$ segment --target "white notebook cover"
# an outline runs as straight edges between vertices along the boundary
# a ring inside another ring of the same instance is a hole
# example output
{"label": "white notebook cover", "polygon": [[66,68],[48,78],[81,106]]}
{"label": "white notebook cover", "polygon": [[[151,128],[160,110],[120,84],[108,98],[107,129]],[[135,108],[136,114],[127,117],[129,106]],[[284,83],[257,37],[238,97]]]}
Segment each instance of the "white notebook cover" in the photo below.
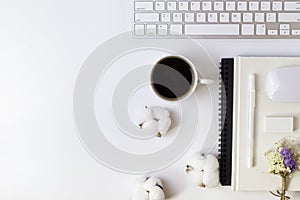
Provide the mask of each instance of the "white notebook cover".
{"label": "white notebook cover", "polygon": [[[300,66],[300,57],[235,57],[234,76],[233,130],[233,143],[232,176],[232,186],[233,190],[246,190],[250,191],[265,190],[275,190],[280,188],[281,184],[281,180],[280,176],[275,175],[268,173],[269,163],[263,154],[268,150],[275,147],[275,142],[288,135],[300,136],[300,103],[282,103],[274,102],[267,97],[266,90],[266,77],[269,71],[277,67],[296,66]],[[249,97],[248,86],[248,76],[253,72],[256,76],[256,102],[255,113],[254,142],[254,167],[250,168],[247,167],[247,160],[249,140],[248,137],[248,130],[249,126],[248,121]],[[264,129],[265,116],[294,116],[294,132],[290,133],[266,133]],[[287,190],[294,191],[300,191],[300,172],[295,172]]]}

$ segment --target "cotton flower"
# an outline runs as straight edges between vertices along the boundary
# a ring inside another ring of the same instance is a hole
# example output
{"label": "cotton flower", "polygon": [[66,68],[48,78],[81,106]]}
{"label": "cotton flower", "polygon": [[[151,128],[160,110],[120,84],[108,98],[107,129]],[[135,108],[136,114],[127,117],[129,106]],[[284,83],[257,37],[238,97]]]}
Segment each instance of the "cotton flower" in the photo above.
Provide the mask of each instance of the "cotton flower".
{"label": "cotton flower", "polygon": [[151,107],[145,106],[146,112],[145,110],[146,114],[147,117],[145,121],[139,125],[141,129],[146,129],[144,128],[150,129],[151,132],[158,137],[165,136],[167,133],[171,125],[170,112],[160,106],[153,106]]}
{"label": "cotton flower", "polygon": [[152,187],[154,188],[150,188],[149,193],[149,200],[165,200],[165,196],[163,190],[161,188],[157,187]]}
{"label": "cotton flower", "polygon": [[165,200],[165,194],[164,196],[163,186],[161,180],[155,177],[143,177],[137,179],[135,184],[133,190],[131,197],[131,200]]}
{"label": "cotton flower", "polygon": [[144,182],[146,181],[146,177],[141,177],[143,178],[138,178],[135,183],[133,189],[131,197],[131,200],[149,200],[149,194],[143,187]]}
{"label": "cotton flower", "polygon": [[219,185],[219,164],[217,159],[215,156],[208,154],[207,156],[199,154],[197,154],[189,160],[187,165],[186,166],[186,172],[189,176],[190,180],[195,184],[201,187],[215,187]]}
{"label": "cotton flower", "polygon": [[161,135],[165,136],[167,133],[170,127],[171,123],[171,119],[168,117],[169,118],[165,118],[158,121],[158,132],[157,136],[160,137]]}
{"label": "cotton flower", "polygon": [[168,111],[160,106],[155,106],[149,107],[147,106],[144,108],[148,109],[148,117],[153,119],[160,120],[167,118],[170,116],[169,111]]}

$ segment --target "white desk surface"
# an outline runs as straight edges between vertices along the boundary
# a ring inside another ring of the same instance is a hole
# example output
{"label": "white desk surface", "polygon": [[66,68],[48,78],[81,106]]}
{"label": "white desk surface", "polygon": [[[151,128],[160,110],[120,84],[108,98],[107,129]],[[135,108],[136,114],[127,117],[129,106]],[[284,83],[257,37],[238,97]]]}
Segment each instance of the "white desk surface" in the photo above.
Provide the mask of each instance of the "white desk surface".
{"label": "white desk surface", "polygon": [[[7,200],[27,199],[33,200],[44,199],[71,200],[87,199],[91,200],[102,199],[128,199],[135,176],[116,172],[105,167],[94,160],[83,148],[75,132],[72,105],[72,97],[75,80],[81,65],[90,53],[100,44],[115,35],[130,29],[127,0],[88,0],[84,1],[74,0],[30,0],[26,1],[18,0],[0,0],[0,7],[0,111],[0,199]],[[231,57],[237,55],[300,56],[300,40],[207,40],[198,40],[209,52],[216,63],[223,57]],[[194,199],[252,199],[275,199],[267,192],[233,192],[227,187],[211,189],[202,189],[185,183],[183,172],[174,165],[156,174],[165,180],[168,195],[171,200]],[[295,193],[292,197],[299,200],[300,194]]]}

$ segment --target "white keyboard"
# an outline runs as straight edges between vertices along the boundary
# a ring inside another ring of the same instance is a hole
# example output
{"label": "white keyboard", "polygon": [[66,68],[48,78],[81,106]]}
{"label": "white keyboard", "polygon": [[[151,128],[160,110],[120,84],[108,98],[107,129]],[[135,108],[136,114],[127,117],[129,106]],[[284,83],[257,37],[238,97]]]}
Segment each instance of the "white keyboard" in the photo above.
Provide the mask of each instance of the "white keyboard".
{"label": "white keyboard", "polygon": [[230,38],[277,39],[300,39],[300,1],[294,1],[290,0],[286,1],[278,0],[261,1],[253,0],[244,1],[246,0],[235,1],[231,0],[227,1],[214,0],[216,1],[200,0],[197,1],[193,0],[170,0],[166,1],[162,0],[151,1],[139,0],[134,0],[134,33],[136,37],[152,38],[154,37],[162,38],[171,37],[180,38],[187,36],[194,38]]}

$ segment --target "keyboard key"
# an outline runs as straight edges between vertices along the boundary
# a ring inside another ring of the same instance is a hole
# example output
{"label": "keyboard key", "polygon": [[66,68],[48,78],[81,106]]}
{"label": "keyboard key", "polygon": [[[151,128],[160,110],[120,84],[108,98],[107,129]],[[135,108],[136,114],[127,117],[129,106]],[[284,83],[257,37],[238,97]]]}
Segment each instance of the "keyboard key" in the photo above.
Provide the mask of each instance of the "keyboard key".
{"label": "keyboard key", "polygon": [[229,13],[220,13],[220,22],[225,23],[225,22],[229,22]]}
{"label": "keyboard key", "polygon": [[206,22],[206,14],[204,13],[197,13],[196,18],[196,20],[199,24],[200,23],[203,22],[201,23]]}
{"label": "keyboard key", "polygon": [[278,16],[278,21],[281,22],[300,22],[300,13],[279,13]]}
{"label": "keyboard key", "polygon": [[155,10],[165,10],[165,2],[161,1],[157,1],[159,2],[155,2]]}
{"label": "keyboard key", "polygon": [[170,13],[162,13],[161,16],[161,21],[164,22],[170,22]]}
{"label": "keyboard key", "polygon": [[268,30],[268,35],[278,35],[278,30]]}
{"label": "keyboard key", "polygon": [[239,35],[239,24],[188,24],[190,25],[185,25],[185,34],[188,35]]}
{"label": "keyboard key", "polygon": [[280,24],[280,29],[290,29],[290,24]]}
{"label": "keyboard key", "polygon": [[205,11],[211,11],[212,10],[212,6],[211,2],[203,2],[202,5],[202,10]]}
{"label": "keyboard key", "polygon": [[266,33],[266,25],[264,24],[257,24],[256,27],[256,35],[265,35]]}
{"label": "keyboard key", "polygon": [[259,9],[259,2],[249,2],[249,10],[252,11],[258,11]]}
{"label": "keyboard key", "polygon": [[292,35],[300,35],[300,30],[292,30]]}
{"label": "keyboard key", "polygon": [[266,17],[266,21],[269,22],[276,22],[276,13],[267,13]]}
{"label": "keyboard key", "polygon": [[171,24],[170,27],[170,35],[182,35],[183,31],[182,33],[182,25],[180,24]]}
{"label": "keyboard key", "polygon": [[235,9],[236,5],[235,2],[231,2],[229,1],[227,2],[226,3],[226,11],[235,11],[236,7]]}
{"label": "keyboard key", "polygon": [[255,13],[255,22],[264,22],[265,20],[265,14],[263,13]]}
{"label": "keyboard key", "polygon": [[180,11],[184,11],[188,10],[188,2],[179,2],[179,9]]}
{"label": "keyboard key", "polygon": [[268,1],[264,1],[262,2],[261,3],[261,11],[270,11],[271,7],[271,3]]}
{"label": "keyboard key", "polygon": [[182,13],[173,13],[173,22],[182,22]]}
{"label": "keyboard key", "polygon": [[214,11],[223,11],[224,9],[224,3],[219,1],[218,2],[214,2]]}
{"label": "keyboard key", "polygon": [[185,22],[189,23],[193,23],[195,20],[194,13],[185,13]]}
{"label": "keyboard key", "polygon": [[200,9],[200,2],[191,2],[191,10],[194,11],[199,11]]}
{"label": "keyboard key", "polygon": [[135,2],[135,10],[138,11],[152,11],[153,9],[153,2]]}
{"label": "keyboard key", "polygon": [[208,22],[212,23],[217,22],[218,22],[218,20],[217,13],[208,13]]}
{"label": "keyboard key", "polygon": [[253,14],[251,13],[243,13],[243,22],[253,22]]}
{"label": "keyboard key", "polygon": [[156,35],[156,25],[147,25],[146,28],[146,34],[149,35]]}
{"label": "keyboard key", "polygon": [[282,11],[283,5],[283,3],[279,1],[276,1],[272,3],[272,10],[275,11]]}
{"label": "keyboard key", "polygon": [[144,35],[145,34],[144,25],[135,25],[134,27],[134,31],[135,35]]}
{"label": "keyboard key", "polygon": [[156,2],[155,5],[155,9],[159,11],[165,10],[165,2]]}
{"label": "keyboard key", "polygon": [[159,14],[157,13],[135,13],[135,22],[159,22]]}
{"label": "keyboard key", "polygon": [[168,29],[166,24],[164,25],[158,25],[158,35],[164,35],[164,36],[168,34]]}
{"label": "keyboard key", "polygon": [[177,9],[176,2],[167,2],[167,10],[171,11],[175,11]]}
{"label": "keyboard key", "polygon": [[299,1],[295,2],[297,1],[293,2],[284,2],[284,10],[287,11],[300,11],[300,3]]}
{"label": "keyboard key", "polygon": [[280,30],[280,35],[290,35],[290,30]]}
{"label": "keyboard key", "polygon": [[243,2],[238,2],[238,11],[247,11],[247,2],[245,1]]}
{"label": "keyboard key", "polygon": [[242,24],[242,35],[254,35],[254,25],[252,24]]}
{"label": "keyboard key", "polygon": [[233,22],[241,22],[241,13],[232,13],[231,20]]}

